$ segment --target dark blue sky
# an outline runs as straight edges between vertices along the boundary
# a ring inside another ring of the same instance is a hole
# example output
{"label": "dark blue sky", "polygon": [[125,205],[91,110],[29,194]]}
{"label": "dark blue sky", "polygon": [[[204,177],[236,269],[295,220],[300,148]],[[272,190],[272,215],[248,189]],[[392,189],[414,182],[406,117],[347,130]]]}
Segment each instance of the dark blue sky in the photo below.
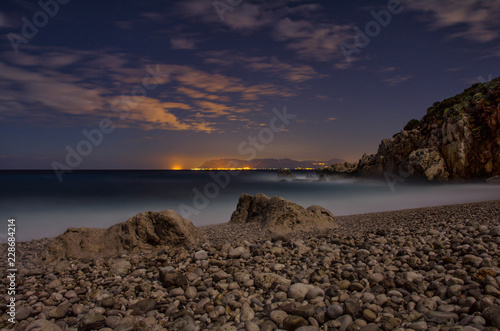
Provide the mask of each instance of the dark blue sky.
{"label": "dark blue sky", "polygon": [[[0,169],[51,169],[55,165],[63,169],[192,168],[211,158],[248,158],[251,154],[240,154],[251,146],[248,136],[262,137],[255,149],[257,159],[266,157],[327,160],[335,157],[355,161],[365,152],[374,153],[381,139],[390,137],[413,118],[421,118],[432,103],[454,95],[476,82],[500,76],[500,0],[386,1],[294,1],[196,0],[178,1],[140,0],[92,1],[72,0],[24,1],[5,0],[0,3]],[[297,116],[270,137],[269,125],[275,107],[281,113],[284,109]]]}

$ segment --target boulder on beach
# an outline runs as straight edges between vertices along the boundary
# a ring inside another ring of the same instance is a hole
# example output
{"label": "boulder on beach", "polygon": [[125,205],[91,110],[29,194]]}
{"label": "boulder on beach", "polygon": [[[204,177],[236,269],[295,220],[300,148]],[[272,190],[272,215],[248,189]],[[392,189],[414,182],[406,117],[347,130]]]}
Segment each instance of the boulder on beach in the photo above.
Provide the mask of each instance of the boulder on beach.
{"label": "boulder on beach", "polygon": [[312,206],[306,209],[297,204],[277,196],[271,198],[265,194],[259,193],[254,196],[247,194],[243,194],[240,196],[237,208],[233,213],[231,217],[230,223],[237,224],[253,223],[254,222],[260,224],[270,231],[278,233],[286,233],[298,230],[301,231],[306,231],[318,228],[333,228],[337,226],[332,213],[328,210],[319,206]]}
{"label": "boulder on beach", "polygon": [[70,228],[63,234],[57,237],[47,250],[45,257],[48,261],[66,259],[91,260],[95,258],[110,257],[124,251],[138,251],[150,249],[160,246],[173,246],[194,245],[201,239],[200,231],[188,220],[182,217],[172,210],[165,210],[160,212],[154,212],[150,211],[137,214],[125,222],[114,225],[107,229],[87,228]]}

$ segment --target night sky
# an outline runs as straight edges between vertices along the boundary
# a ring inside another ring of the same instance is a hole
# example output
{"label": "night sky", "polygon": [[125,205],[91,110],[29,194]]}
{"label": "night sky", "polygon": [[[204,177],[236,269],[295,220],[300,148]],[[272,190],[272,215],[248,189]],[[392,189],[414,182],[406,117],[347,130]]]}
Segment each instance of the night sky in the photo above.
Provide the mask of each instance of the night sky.
{"label": "night sky", "polygon": [[[55,165],[67,169],[163,169],[195,167],[212,158],[249,158],[250,153],[242,154],[242,143],[248,150],[251,137],[257,137],[256,157],[326,160],[336,157],[355,162],[364,152],[375,153],[381,139],[389,138],[413,118],[421,118],[432,103],[459,93],[472,84],[500,76],[500,0],[380,1],[311,1],[187,0],[183,1],[137,0],[50,0],[34,1],[2,0],[0,4],[0,169],[52,169]],[[284,110],[295,117],[286,124],[274,121],[278,130],[270,131],[271,120]]]}

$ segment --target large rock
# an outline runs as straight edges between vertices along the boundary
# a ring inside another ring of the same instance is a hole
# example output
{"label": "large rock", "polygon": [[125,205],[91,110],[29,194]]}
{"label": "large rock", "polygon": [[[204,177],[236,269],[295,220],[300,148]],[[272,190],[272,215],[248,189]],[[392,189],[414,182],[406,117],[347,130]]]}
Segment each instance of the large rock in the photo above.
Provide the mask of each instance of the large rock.
{"label": "large rock", "polygon": [[449,174],[446,170],[446,163],[444,159],[437,150],[436,148],[428,148],[426,149],[418,149],[411,152],[408,158],[412,170],[418,174],[425,177],[429,180],[438,180],[443,181],[448,179]]}
{"label": "large rock", "polygon": [[72,259],[91,260],[97,257],[107,257],[114,256],[123,251],[138,251],[150,249],[160,246],[173,246],[192,245],[198,243],[201,237],[199,230],[188,220],[182,217],[172,210],[166,210],[159,212],[143,212],[136,215],[125,222],[117,224],[107,229],[85,228],[70,228],[63,234],[57,237],[49,247],[45,255],[46,260]]}
{"label": "large rock", "polygon": [[260,193],[253,196],[244,193],[240,196],[237,208],[233,213],[231,217],[230,223],[239,223],[241,224],[254,222],[259,223],[270,231],[278,233],[286,233],[298,230],[310,230],[316,228],[336,227],[336,223],[331,212],[326,209],[319,206],[312,206],[306,209],[299,205],[279,197],[269,197],[264,194]]}

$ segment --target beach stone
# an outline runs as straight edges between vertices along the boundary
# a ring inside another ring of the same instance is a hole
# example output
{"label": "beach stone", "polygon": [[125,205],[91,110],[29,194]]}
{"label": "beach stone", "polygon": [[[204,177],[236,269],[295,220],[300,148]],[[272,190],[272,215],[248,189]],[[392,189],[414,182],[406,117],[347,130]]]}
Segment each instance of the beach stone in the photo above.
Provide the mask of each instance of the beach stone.
{"label": "beach stone", "polygon": [[316,310],[315,306],[310,304],[305,304],[307,305],[301,305],[297,306],[292,310],[292,314],[295,315],[303,317],[307,319],[307,318],[312,317],[315,315]]}
{"label": "beach stone", "polygon": [[494,237],[500,237],[500,226],[496,226],[492,227],[489,234]]}
{"label": "beach stone", "polygon": [[447,290],[446,295],[450,298],[458,296],[461,293],[462,289],[462,285],[451,285],[453,286],[449,286]]}
{"label": "beach stone", "polygon": [[288,331],[293,331],[302,326],[306,326],[309,325],[308,321],[302,317],[294,315],[290,315],[285,318],[283,322],[283,328]]}
{"label": "beach stone", "polygon": [[115,304],[115,302],[114,298],[110,297],[102,299],[101,304],[102,307],[107,308],[113,308]]}
{"label": "beach stone", "polygon": [[115,274],[120,276],[124,276],[128,274],[131,268],[131,263],[126,260],[122,259],[118,259],[112,263],[110,267],[110,271]]}
{"label": "beach stone", "polygon": [[27,325],[25,331],[42,331],[40,330],[47,331],[63,331],[60,327],[53,323],[49,321],[45,320],[36,320]]}
{"label": "beach stone", "polygon": [[330,318],[335,319],[343,315],[344,314],[344,310],[342,306],[335,304],[334,305],[330,305],[327,309],[327,313]]}
{"label": "beach stone", "polygon": [[159,277],[160,281],[165,288],[174,287],[179,287],[183,288],[187,286],[188,282],[186,276],[182,273],[181,272],[169,271],[169,269],[163,268],[161,268],[159,273]]}
{"label": "beach stone", "polygon": [[372,273],[374,274],[370,274],[369,279],[372,283],[378,283],[382,282],[385,278],[385,276],[383,274],[379,273]]}
{"label": "beach stone", "polygon": [[88,312],[89,310],[89,308],[81,304],[73,304],[71,308],[72,312],[76,315],[84,314]]}
{"label": "beach stone", "polygon": [[363,309],[363,313],[362,315],[365,320],[369,322],[374,322],[377,318],[377,314],[373,312],[373,311],[369,309],[365,309],[364,311]]}
{"label": "beach stone", "polygon": [[414,282],[418,283],[423,281],[424,278],[423,275],[420,274],[416,272],[410,271],[411,272],[407,272],[405,276],[406,280],[410,282]]}
{"label": "beach stone", "polygon": [[432,311],[428,313],[428,320],[435,323],[440,324],[450,320],[456,322],[458,321],[459,317],[456,313],[448,312],[434,311]]}
{"label": "beach stone", "polygon": [[336,319],[340,324],[340,326],[338,327],[340,331],[345,331],[349,326],[353,324],[353,318],[349,315],[343,315]]}
{"label": "beach stone", "polygon": [[409,325],[409,329],[411,329],[417,331],[427,330],[427,323],[424,321],[418,321],[420,322],[415,322]]}
{"label": "beach stone", "polygon": [[275,263],[272,267],[273,270],[275,271],[279,271],[283,270],[286,266],[283,264],[279,263]]}
{"label": "beach stone", "polygon": [[197,294],[197,290],[196,287],[190,286],[188,286],[184,294],[187,299],[191,299],[195,298]]}
{"label": "beach stone", "polygon": [[360,249],[356,251],[356,256],[361,259],[364,259],[370,256],[370,251],[369,251],[365,249]]}
{"label": "beach stone", "polygon": [[195,252],[194,256],[196,260],[207,260],[208,258],[208,254],[205,250],[202,250]]}
{"label": "beach stone", "polygon": [[482,258],[471,254],[468,254],[464,256],[462,260],[463,264],[468,265],[480,265],[483,259]]}
{"label": "beach stone", "polygon": [[260,331],[261,329],[258,324],[254,323],[250,321],[249,321],[245,323],[245,330],[248,331]]}
{"label": "beach stone", "polygon": [[359,315],[361,308],[360,300],[356,297],[352,297],[345,301],[345,313],[349,315],[354,318]]}
{"label": "beach stone", "polygon": [[318,331],[320,330],[316,327],[312,326],[302,326],[298,328],[294,331]]}
{"label": "beach stone", "polygon": [[64,295],[65,298],[69,300],[73,299],[74,298],[78,297],[77,293],[73,290],[68,290],[70,291],[67,291]]}
{"label": "beach stone", "polygon": [[306,294],[306,298],[309,300],[313,300],[317,298],[318,297],[324,297],[325,295],[325,294],[324,290],[319,287],[314,286],[310,288],[309,289]]}
{"label": "beach stone", "polygon": [[241,257],[242,254],[246,251],[245,247],[240,247],[242,246],[235,248],[230,251],[228,255],[231,258],[237,258]]}
{"label": "beach stone", "polygon": [[296,301],[303,301],[310,288],[310,285],[305,284],[301,283],[295,283],[290,286],[288,290],[288,297],[293,299]]}
{"label": "beach stone", "polygon": [[275,310],[271,312],[270,315],[271,320],[277,324],[281,324],[288,315],[287,313],[281,310]]}
{"label": "beach stone", "polygon": [[[196,327],[195,322],[192,316],[188,315],[184,315],[184,316],[178,318],[172,323],[168,326],[168,330],[177,331],[197,331]],[[219,330],[223,330],[222,326]]]}
{"label": "beach stone", "polygon": [[367,324],[367,325],[360,328],[359,331],[376,331],[383,330],[376,324]]}
{"label": "beach stone", "polygon": [[184,290],[181,288],[173,288],[173,289],[169,291],[168,296],[173,297],[180,296],[184,295]]}
{"label": "beach stone", "polygon": [[121,320],[118,316],[107,316],[105,320],[105,325],[110,328],[113,329],[117,327],[120,324]]}
{"label": "beach stone", "polygon": [[500,329],[500,307],[499,305],[495,305],[488,308],[484,311],[482,315],[486,321],[487,325],[493,326]]}
{"label": "beach stone", "polygon": [[15,317],[17,321],[21,321],[25,320],[29,317],[31,313],[29,309],[26,307],[23,306],[18,308],[17,307]]}
{"label": "beach stone", "polygon": [[147,298],[142,300],[131,306],[133,316],[134,315],[140,315],[145,314],[151,310],[155,310],[157,305],[156,300],[155,300],[151,298]]}
{"label": "beach stone", "polygon": [[247,309],[243,309],[240,316],[240,320],[243,322],[250,321],[255,317],[255,312],[250,308],[245,308]]}
{"label": "beach stone", "polygon": [[398,318],[391,317],[387,316],[383,316],[380,320],[381,326],[382,329],[386,331],[392,330],[396,328],[400,325],[401,325],[401,320]]}
{"label": "beach stone", "polygon": [[97,330],[103,328],[105,325],[105,318],[103,315],[94,313],[95,312],[90,312],[90,313],[84,316],[80,322],[79,327],[78,325],[78,330],[87,331],[89,331],[97,329]]}
{"label": "beach stone", "polygon": [[57,307],[53,309],[49,312],[49,317],[51,318],[60,319],[64,317],[68,314],[69,309],[71,305],[68,301],[67,303],[63,303],[61,304]]}
{"label": "beach stone", "polygon": [[368,292],[364,292],[361,297],[361,301],[364,303],[371,303],[375,300],[375,296],[372,293]]}

